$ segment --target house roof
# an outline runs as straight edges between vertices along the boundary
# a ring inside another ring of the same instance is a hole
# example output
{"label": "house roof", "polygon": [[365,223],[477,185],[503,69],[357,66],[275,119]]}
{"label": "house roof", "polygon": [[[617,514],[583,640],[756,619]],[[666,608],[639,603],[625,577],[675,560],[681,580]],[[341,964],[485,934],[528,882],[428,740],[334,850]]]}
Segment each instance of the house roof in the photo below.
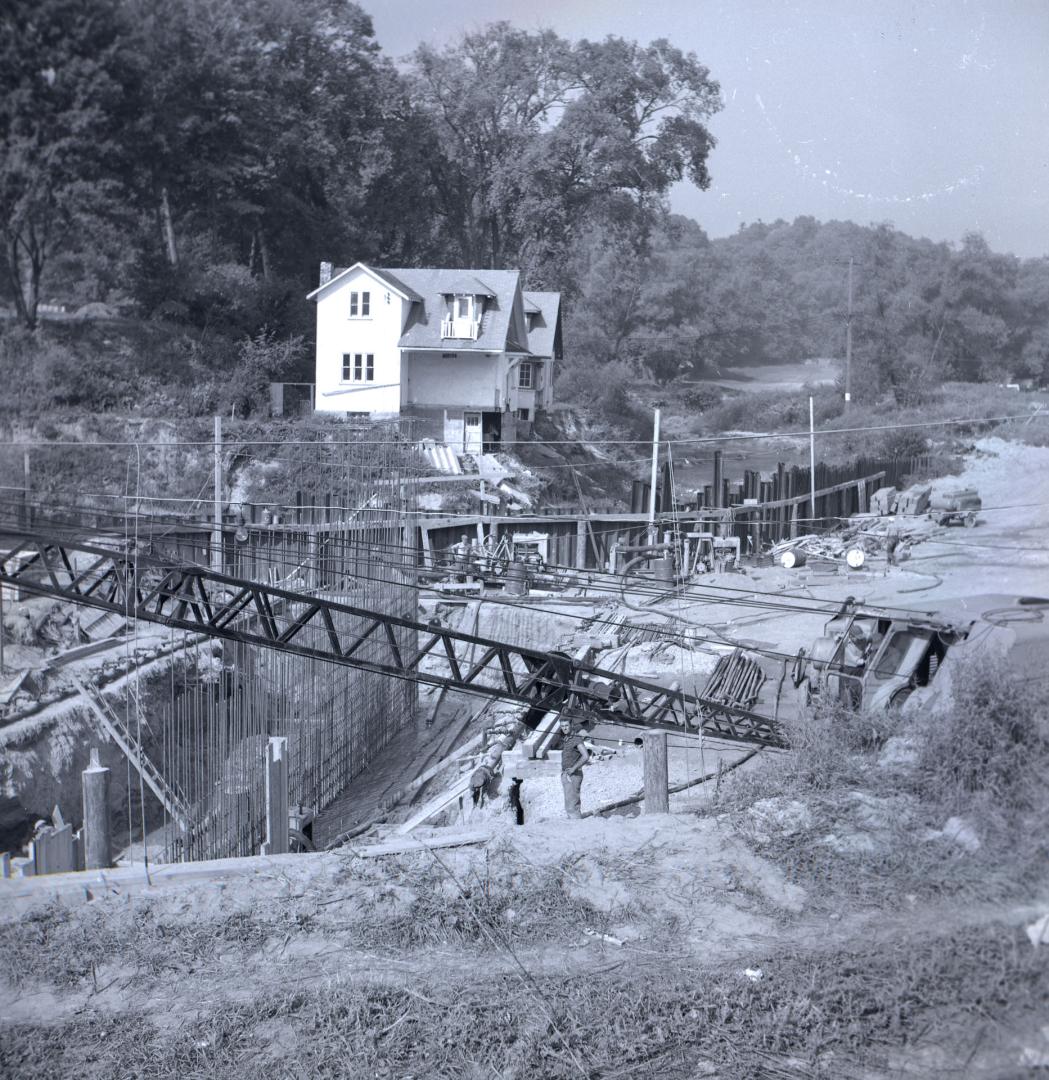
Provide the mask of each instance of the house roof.
{"label": "house roof", "polygon": [[442,281],[440,288],[441,295],[469,295],[491,297],[495,297],[496,293],[487,285],[470,275],[461,275],[461,276]]}
{"label": "house roof", "polygon": [[538,357],[553,357],[560,302],[560,294],[556,292],[524,292],[525,311],[535,311],[532,320],[532,324],[528,332],[529,352]]}
{"label": "house roof", "polygon": [[[523,310],[531,316],[532,328],[528,329],[518,320],[521,331],[515,330],[514,307],[521,280],[521,272],[516,270],[482,270],[483,279],[466,268],[377,268],[360,262],[350,267],[335,268],[330,280],[308,295],[315,298],[351,270],[362,269],[412,303],[398,345],[406,349],[429,349],[446,351],[511,352],[544,357],[552,357],[561,294],[549,292],[522,292]],[[459,294],[483,296],[486,300],[478,337],[474,339],[441,338],[441,324],[446,312],[446,297]]]}
{"label": "house roof", "polygon": [[[514,300],[520,283],[520,272],[516,270],[484,270],[484,283],[463,269],[431,268],[393,268],[381,272],[403,283],[422,298],[422,304],[413,304],[399,343],[401,348],[440,349],[447,351],[501,352],[505,350],[528,352],[527,348],[513,340],[511,332]],[[458,293],[470,293],[488,297],[477,339],[441,338],[441,322],[445,314],[445,296]]]}
{"label": "house roof", "polygon": [[387,270],[370,268],[376,276],[382,279],[396,291],[402,292],[407,298],[413,301],[422,301],[423,297],[391,272]]}
{"label": "house roof", "polygon": [[410,301],[421,301],[422,297],[387,270],[378,269],[359,262],[349,267],[334,267],[330,279],[308,294],[307,299],[313,299],[336,282],[345,274],[352,270],[360,268],[364,270],[387,285]]}

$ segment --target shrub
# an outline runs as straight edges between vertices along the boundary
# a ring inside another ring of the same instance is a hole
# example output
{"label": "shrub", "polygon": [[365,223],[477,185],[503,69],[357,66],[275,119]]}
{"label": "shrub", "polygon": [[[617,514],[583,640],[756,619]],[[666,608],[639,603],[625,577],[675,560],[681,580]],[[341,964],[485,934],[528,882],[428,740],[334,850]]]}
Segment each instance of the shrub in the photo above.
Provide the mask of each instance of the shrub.
{"label": "shrub", "polygon": [[264,327],[258,334],[241,342],[237,351],[235,363],[226,387],[226,405],[236,408],[237,415],[265,414],[268,410],[270,382],[280,380],[295,372],[305,354],[304,339],[300,336],[281,338]]}
{"label": "shrub", "polygon": [[705,411],[720,405],[724,397],[723,391],[715,385],[707,384],[690,385],[683,393],[682,400],[686,407],[700,411]]}
{"label": "shrub", "polygon": [[980,657],[953,672],[951,701],[929,717],[922,734],[919,767],[923,791],[949,811],[965,812],[978,811],[1011,823],[1028,811],[1044,811],[1049,803],[1049,704],[1033,672],[1021,672],[998,656]]}

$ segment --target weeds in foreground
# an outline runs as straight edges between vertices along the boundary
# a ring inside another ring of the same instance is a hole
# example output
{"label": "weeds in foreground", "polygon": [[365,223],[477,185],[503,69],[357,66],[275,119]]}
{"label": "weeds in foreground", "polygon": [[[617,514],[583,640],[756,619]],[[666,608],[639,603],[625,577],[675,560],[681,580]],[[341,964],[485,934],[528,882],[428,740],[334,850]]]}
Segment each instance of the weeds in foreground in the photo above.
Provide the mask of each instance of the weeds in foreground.
{"label": "weeds in foreground", "polygon": [[[763,767],[731,776],[717,803],[760,853],[778,863],[792,882],[806,888],[812,902],[833,910],[852,904],[897,907],[904,896],[965,902],[999,901],[1024,895],[1045,883],[1049,846],[1043,824],[1049,805],[1049,710],[1038,683],[993,657],[980,659],[955,672],[950,705],[906,719],[895,713],[872,717],[836,707],[784,724],[791,750],[766,760]],[[886,767],[878,754],[891,735],[903,734],[915,753],[912,764]],[[963,820],[975,839],[959,844],[942,833],[951,818]]]}
{"label": "weeds in foreground", "polygon": [[115,963],[128,967],[142,977],[188,969],[228,947],[249,951],[261,947],[276,928],[276,919],[264,920],[243,911],[190,922],[171,922],[148,905],[130,911],[110,906],[74,909],[55,904],[30,913],[17,922],[0,925],[0,950],[6,958],[8,978],[17,985],[33,981],[64,987],[95,976],[105,965]]}
{"label": "weeds in foreground", "polygon": [[1049,709],[1042,672],[1013,670],[996,657],[980,657],[954,675],[951,706],[929,716],[921,725],[918,780],[925,797],[934,800],[949,812],[978,813],[985,819],[990,818],[1009,828],[1020,816],[1049,808]]}
{"label": "weeds in foreground", "polygon": [[755,960],[763,978],[753,982],[734,967],[700,970],[677,965],[535,978],[542,1005],[513,978],[502,975],[449,984],[438,979],[395,987],[380,983],[331,985],[325,989],[260,994],[247,1004],[226,1005],[168,1035],[137,1016],[116,1022],[97,1016],[64,1025],[9,1028],[0,1066],[5,1075],[33,1075],[39,1079],[75,1075],[208,1078],[258,1072],[268,1076],[443,1078],[480,1077],[579,1077],[578,1061],[589,1078],[716,1076],[729,1080],[757,1077],[836,1078],[885,1075],[891,1053],[919,1054],[934,1047],[955,1065],[955,1076],[979,1049],[980,1027],[994,1027],[1042,1004],[1049,993],[1049,969],[1019,933],[998,925],[952,935],[846,952],[780,953]]}
{"label": "weeds in foreground", "polygon": [[536,867],[520,865],[492,851],[484,872],[475,867],[463,876],[451,876],[443,866],[404,859],[394,866],[374,867],[375,881],[397,880],[396,890],[386,889],[392,903],[380,903],[363,910],[349,928],[356,942],[370,947],[406,949],[450,944],[495,947],[508,943],[533,940],[539,935],[544,940],[578,940],[583,927],[604,932],[611,914],[597,910],[569,887],[571,876],[564,865]]}
{"label": "weeds in foreground", "polygon": [[[107,965],[118,965],[139,982],[166,973],[191,971],[218,954],[235,950],[244,956],[268,944],[319,931],[337,936],[343,944],[375,950],[393,951],[454,945],[488,952],[534,941],[579,941],[584,929],[602,933],[610,929],[613,913],[594,909],[572,887],[566,866],[520,867],[496,857],[488,874],[475,869],[454,879],[442,868],[410,857],[384,864],[356,862],[348,903],[354,913],[349,921],[326,920],[323,909],[291,915],[277,908],[202,915],[192,920],[172,917],[148,901],[132,910],[108,904],[71,909],[57,904],[29,913],[19,921],[0,925],[0,950],[4,954],[9,978],[17,984],[36,982],[65,988],[93,978]],[[632,914],[619,908],[616,918]]]}

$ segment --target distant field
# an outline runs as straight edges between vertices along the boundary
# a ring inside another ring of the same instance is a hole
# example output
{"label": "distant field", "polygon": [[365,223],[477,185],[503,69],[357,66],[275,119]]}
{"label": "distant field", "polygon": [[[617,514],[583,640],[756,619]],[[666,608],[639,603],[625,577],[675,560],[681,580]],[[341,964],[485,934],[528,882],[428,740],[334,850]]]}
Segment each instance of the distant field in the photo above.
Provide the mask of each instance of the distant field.
{"label": "distant field", "polygon": [[840,361],[825,359],[817,359],[802,362],[735,369],[725,369],[722,376],[709,380],[718,386],[732,391],[766,391],[772,389],[797,390],[806,384],[816,385],[833,383],[840,372]]}

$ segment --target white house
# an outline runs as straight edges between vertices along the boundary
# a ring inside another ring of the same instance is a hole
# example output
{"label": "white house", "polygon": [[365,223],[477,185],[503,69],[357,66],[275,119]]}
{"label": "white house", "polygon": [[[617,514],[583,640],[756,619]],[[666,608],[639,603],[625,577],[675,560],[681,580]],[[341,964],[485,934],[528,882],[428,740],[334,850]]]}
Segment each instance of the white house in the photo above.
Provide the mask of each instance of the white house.
{"label": "white house", "polygon": [[560,293],[523,291],[519,270],[393,269],[370,267],[362,263],[340,270],[322,262],[319,287],[308,295],[317,305],[315,400],[317,410],[355,416],[412,418],[415,437],[432,437],[468,452],[514,440],[552,401],[554,364],[562,357]]}

